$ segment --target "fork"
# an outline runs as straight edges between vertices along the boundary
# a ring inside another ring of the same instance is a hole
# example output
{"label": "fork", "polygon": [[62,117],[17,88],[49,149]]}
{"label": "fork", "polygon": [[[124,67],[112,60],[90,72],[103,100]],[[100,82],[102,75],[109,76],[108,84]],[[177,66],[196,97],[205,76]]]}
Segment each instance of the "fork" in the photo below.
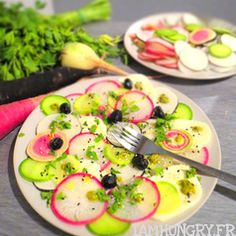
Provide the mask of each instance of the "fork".
{"label": "fork", "polygon": [[236,186],[236,176],[231,174],[209,166],[200,163],[189,159],[171,152],[169,152],[156,145],[155,143],[137,131],[119,122],[114,127],[110,132],[111,135],[126,149],[136,154],[155,154],[157,153],[167,155],[179,161],[187,164],[199,170],[202,174],[220,179],[226,182]]}

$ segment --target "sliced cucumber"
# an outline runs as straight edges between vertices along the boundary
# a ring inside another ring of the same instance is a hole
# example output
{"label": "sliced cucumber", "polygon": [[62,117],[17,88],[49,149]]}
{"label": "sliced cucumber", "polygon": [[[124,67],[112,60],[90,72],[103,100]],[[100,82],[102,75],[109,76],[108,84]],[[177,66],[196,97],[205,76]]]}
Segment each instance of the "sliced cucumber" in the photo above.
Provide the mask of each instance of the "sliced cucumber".
{"label": "sliced cucumber", "polygon": [[163,38],[171,42],[182,41],[187,41],[187,38],[184,34],[178,33],[177,34],[164,37]]}
{"label": "sliced cucumber", "polygon": [[185,29],[190,32],[195,31],[193,30],[197,30],[203,28],[203,26],[199,24],[197,24],[191,23],[193,24],[189,24],[185,25]]}
{"label": "sliced cucumber", "polygon": [[111,236],[120,235],[125,232],[129,229],[130,225],[129,223],[123,222],[112,217],[107,213],[104,213],[99,219],[87,225],[87,227],[93,234],[101,236]]}
{"label": "sliced cucumber", "polygon": [[49,115],[52,114],[61,112],[59,110],[61,104],[66,103],[70,104],[70,102],[65,97],[58,95],[49,95],[42,100],[40,104],[40,107],[42,111],[45,115]]}
{"label": "sliced cucumber", "polygon": [[229,57],[232,53],[232,49],[228,46],[224,44],[213,44],[208,47],[209,54],[213,56],[214,57],[221,58],[225,58]]}
{"label": "sliced cucumber", "polygon": [[172,36],[178,34],[178,32],[176,30],[172,29],[158,29],[160,30],[156,30],[154,34],[159,37],[165,37]]}
{"label": "sliced cucumber", "polygon": [[86,115],[92,113],[92,111],[97,110],[99,106],[101,103],[100,97],[98,95],[89,93],[90,94],[85,94],[77,98],[74,103],[74,107],[75,111],[76,111],[80,114],[82,114]]}
{"label": "sliced cucumber", "polygon": [[120,165],[126,165],[130,164],[131,161],[134,155],[134,154],[122,148],[113,147],[112,145],[108,144],[107,144],[104,149],[104,156],[108,159],[113,163]]}
{"label": "sliced cucumber", "polygon": [[19,172],[22,177],[27,180],[31,182],[38,181],[47,181],[51,179],[52,177],[52,173],[46,168],[48,164],[48,162],[42,162],[36,161],[30,158],[26,158],[28,159],[23,160],[20,165],[19,168]]}
{"label": "sliced cucumber", "polygon": [[178,103],[177,107],[174,113],[173,114],[174,118],[177,119],[184,119],[191,120],[193,116],[193,113],[191,109],[187,104],[183,103]]}

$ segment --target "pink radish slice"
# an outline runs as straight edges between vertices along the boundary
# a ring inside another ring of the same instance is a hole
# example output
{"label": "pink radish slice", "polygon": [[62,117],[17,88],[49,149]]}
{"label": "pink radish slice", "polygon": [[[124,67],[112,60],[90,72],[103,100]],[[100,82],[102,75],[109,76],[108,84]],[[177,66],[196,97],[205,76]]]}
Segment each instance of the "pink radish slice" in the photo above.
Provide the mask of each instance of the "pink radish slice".
{"label": "pink radish slice", "polygon": [[166,40],[159,38],[151,38],[153,39],[149,39],[148,42],[151,43],[159,43],[165,46],[171,51],[175,52],[175,50],[173,44],[171,44],[171,43],[166,41]]}
{"label": "pink radish slice", "polygon": [[156,60],[165,58],[165,56],[161,55],[158,56],[153,54],[148,53],[144,51],[142,53],[141,51],[138,55],[138,58],[145,61],[156,61]]}
{"label": "pink radish slice", "polygon": [[68,146],[68,141],[65,134],[63,132],[57,131],[55,133],[51,134],[49,130],[48,132],[41,133],[36,136],[29,144],[27,147],[27,154],[33,159],[38,161],[45,162],[50,161],[55,159],[55,155],[51,154],[50,154],[52,150],[50,148],[50,141],[54,138],[61,138],[63,141],[63,143],[60,149],[59,149],[54,152],[58,155],[60,155],[64,152],[65,152]]}
{"label": "pink radish slice", "polygon": [[203,164],[207,165],[209,161],[209,152],[207,147],[204,147],[200,149],[197,148],[189,149],[182,153],[182,155],[189,159],[191,159],[195,161],[197,161]]}
{"label": "pink radish slice", "polygon": [[100,141],[96,143],[95,140],[98,136],[98,135],[93,133],[85,132],[86,133],[81,133],[75,136],[70,140],[69,147],[67,151],[67,153],[72,155],[76,155],[80,158],[88,158],[86,155],[87,148],[90,146],[94,146],[95,147],[90,150],[96,153],[98,160],[93,160],[100,165],[101,169],[101,171],[105,170],[110,164],[110,161],[105,158],[103,154],[104,145],[107,143],[103,140],[100,140]]}
{"label": "pink radish slice", "polygon": [[165,133],[165,134],[168,140],[163,141],[162,144],[167,150],[176,151],[180,151],[184,149],[189,146],[191,141],[189,136],[186,133],[179,130],[170,130]]}
{"label": "pink radish slice", "polygon": [[163,44],[158,42],[147,41],[145,44],[145,49],[148,53],[153,54],[159,56],[175,56],[175,52],[170,48],[169,48]]}
{"label": "pink radish slice", "polygon": [[[115,109],[117,109],[121,110],[125,103],[128,107],[128,114],[123,116],[125,117],[124,118],[128,119],[129,122],[136,123],[149,119],[151,117],[154,106],[153,102],[152,101],[149,96],[148,96],[144,93],[140,91],[129,91],[121,96],[117,101],[115,107]],[[139,110],[131,112],[133,111],[130,111],[129,113],[129,109],[133,106],[137,106],[135,107]]]}
{"label": "pink radish slice", "polygon": [[88,224],[94,221],[100,217],[106,211],[108,203],[107,202],[93,201],[88,200],[87,196],[86,196],[89,191],[96,191],[99,189],[103,189],[103,187],[99,180],[95,177],[85,173],[77,173],[69,176],[62,181],[56,188],[53,194],[51,201],[51,208],[56,217],[63,221],[65,223],[75,225],[81,225]]}
{"label": "pink radish slice", "polygon": [[94,83],[88,87],[85,91],[85,93],[96,93],[101,99],[102,104],[105,105],[107,104],[107,96],[109,92],[110,91],[114,91],[116,89],[121,87],[122,86],[120,82],[112,80],[103,80]]}
{"label": "pink radish slice", "polygon": [[[134,179],[140,179],[143,181],[137,186],[136,191],[143,194],[143,200],[140,202],[136,204],[132,204],[130,203],[130,199],[127,197],[124,202],[124,207],[123,207],[119,209],[114,213],[113,214],[108,211],[111,216],[121,221],[126,222],[138,222],[146,220],[153,216],[155,213],[159,205],[160,201],[160,194],[156,185],[154,182],[147,178],[143,177],[139,176],[141,177],[137,177]],[[110,199],[109,205],[113,204],[113,198]],[[113,189],[110,193],[111,195],[113,190],[114,191],[117,189]]]}
{"label": "pink radish slice", "polygon": [[69,100],[69,101],[72,105],[76,99],[77,98],[81,96],[82,95],[84,94],[80,93],[72,93],[74,94],[70,94],[65,97]]}
{"label": "pink radish slice", "polygon": [[164,59],[157,60],[156,59],[155,64],[169,68],[174,68],[174,69],[178,68],[177,61],[177,59],[175,58],[166,58]]}

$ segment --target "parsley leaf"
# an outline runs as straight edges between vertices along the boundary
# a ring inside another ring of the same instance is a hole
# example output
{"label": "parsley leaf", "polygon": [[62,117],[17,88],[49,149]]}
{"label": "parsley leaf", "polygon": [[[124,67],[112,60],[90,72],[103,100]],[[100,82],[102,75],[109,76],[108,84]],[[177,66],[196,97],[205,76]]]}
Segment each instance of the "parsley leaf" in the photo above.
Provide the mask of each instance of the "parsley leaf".
{"label": "parsley leaf", "polygon": [[189,169],[191,170],[186,171],[186,178],[191,178],[196,176],[196,169],[194,168]]}
{"label": "parsley leaf", "polygon": [[98,157],[96,152],[92,150],[96,147],[93,145],[90,146],[88,146],[86,150],[86,157],[87,157],[93,160],[98,160]]}

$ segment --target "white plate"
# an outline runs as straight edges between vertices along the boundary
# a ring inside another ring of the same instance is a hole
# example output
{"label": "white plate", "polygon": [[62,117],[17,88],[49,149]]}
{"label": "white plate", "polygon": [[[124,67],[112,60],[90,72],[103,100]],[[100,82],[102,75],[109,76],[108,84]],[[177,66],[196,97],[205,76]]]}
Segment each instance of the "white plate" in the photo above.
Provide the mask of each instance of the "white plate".
{"label": "white plate", "polygon": [[[20,164],[26,157],[26,146],[35,135],[35,130],[36,126],[43,116],[44,116],[38,106],[31,114],[24,123],[20,131],[18,132],[22,132],[26,135],[22,137],[18,137],[15,144],[13,161],[15,174],[19,188],[28,202],[36,212],[53,225],[66,232],[78,236],[88,236],[93,235],[83,226],[76,226],[68,225],[56,218],[50,209],[46,207],[46,202],[40,198],[39,191],[31,183],[26,181],[19,175],[18,168]],[[204,112],[190,99],[176,90],[172,89],[174,93],[179,97],[179,101],[186,103],[192,108],[194,116],[193,117],[194,119],[208,123],[212,132],[212,141],[209,147],[210,158],[209,165],[219,169],[221,165],[221,153],[220,146],[216,132],[212,124]],[[186,220],[198,211],[207,200],[215,187],[216,179],[208,177],[203,177],[201,181],[203,189],[203,195],[200,203],[187,211],[179,215],[166,223],[173,225],[182,222]],[[57,94],[66,95],[71,93],[84,92],[85,88],[94,82],[95,79],[90,79],[76,83],[58,91]],[[153,220],[150,220],[145,222],[137,223],[135,224],[145,225],[152,224],[164,224]],[[153,86],[163,86],[163,84],[152,80]],[[131,229],[124,235],[133,235],[134,231],[132,226]],[[99,79],[114,79],[118,78],[114,76],[112,77],[103,77]]]}
{"label": "white plate", "polygon": [[[141,64],[148,68],[161,73],[175,77],[186,79],[208,80],[210,79],[214,80],[215,79],[220,79],[232,76],[232,75],[236,74],[236,67],[231,71],[223,73],[215,72],[209,69],[204,71],[184,73],[176,69],[171,69],[160,66],[157,65],[151,62],[147,62],[139,59],[138,56],[137,50],[137,46],[134,45],[130,37],[130,35],[134,34],[141,30],[141,27],[145,25],[146,24],[156,22],[162,19],[162,20],[171,17],[171,19],[175,18],[178,19],[184,14],[186,14],[186,12],[173,12],[171,13],[165,13],[156,15],[152,15],[141,19],[132,24],[128,29],[125,34],[124,39],[124,44],[126,49],[131,56],[137,61]],[[230,23],[220,19],[215,19],[211,18],[213,19],[207,19],[207,22],[216,22],[217,25],[223,26],[227,26],[234,27]]]}

